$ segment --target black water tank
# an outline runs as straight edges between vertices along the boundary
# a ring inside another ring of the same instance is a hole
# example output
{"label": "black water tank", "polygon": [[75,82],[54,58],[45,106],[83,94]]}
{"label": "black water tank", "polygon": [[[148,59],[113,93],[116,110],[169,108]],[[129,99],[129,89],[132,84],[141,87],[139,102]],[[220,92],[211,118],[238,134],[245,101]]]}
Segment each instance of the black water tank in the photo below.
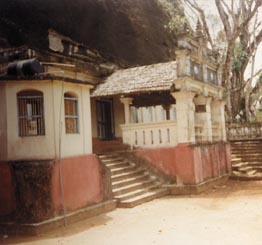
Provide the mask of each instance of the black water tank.
{"label": "black water tank", "polygon": [[13,62],[8,65],[7,71],[8,75],[13,76],[31,76],[45,72],[43,67],[38,60],[34,58],[35,59],[30,59]]}

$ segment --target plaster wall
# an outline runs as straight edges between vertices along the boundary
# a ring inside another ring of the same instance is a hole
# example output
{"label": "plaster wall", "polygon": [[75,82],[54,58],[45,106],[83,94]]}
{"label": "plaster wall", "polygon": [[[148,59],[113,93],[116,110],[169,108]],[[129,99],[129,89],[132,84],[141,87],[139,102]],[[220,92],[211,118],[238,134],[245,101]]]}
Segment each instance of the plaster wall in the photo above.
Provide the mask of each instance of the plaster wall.
{"label": "plaster wall", "polygon": [[[7,160],[19,160],[24,159],[28,160],[33,159],[54,159],[60,157],[65,157],[74,156],[91,153],[92,149],[91,134],[90,104],[89,97],[89,86],[70,83],[66,83],[62,81],[44,80],[39,81],[29,81],[9,82],[6,86],[7,118],[8,154]],[[16,96],[18,92],[27,89],[35,89],[43,92],[44,100],[45,131],[45,135],[41,136],[37,136],[19,137],[18,126],[18,121],[17,100]],[[63,94],[66,92],[72,92],[78,97],[79,133],[75,134],[65,134],[64,105]]]}
{"label": "plaster wall", "polygon": [[179,144],[175,147],[166,148],[144,149],[134,151],[136,155],[145,159],[149,163],[151,164],[160,171],[167,175],[172,177],[176,177],[177,183],[179,185],[191,185],[198,184],[210,179],[215,178],[231,173],[230,146],[228,143],[220,142],[221,143],[207,144]]}
{"label": "plaster wall", "polygon": [[111,184],[105,181],[110,181],[110,173],[106,171],[100,164],[97,156],[92,154],[64,158],[60,160],[49,160],[15,161],[0,165],[0,222],[5,221],[21,223],[31,223],[40,222],[63,214],[63,198],[61,193],[62,187],[60,180],[59,168],[61,167],[61,179],[63,184],[65,209],[69,213],[80,208],[89,206],[112,198],[110,193],[111,189]]}
{"label": "plaster wall", "polygon": [[[64,83],[60,81],[54,81],[52,84],[53,112],[53,129],[56,153],[55,154],[55,158],[60,157],[67,157],[88,154],[92,152],[91,127],[91,121],[89,91],[90,87],[84,85],[69,83]],[[68,93],[67,92],[71,93],[78,98],[78,111],[79,133],[73,134],[67,134],[65,131],[64,104],[64,93]]]}
{"label": "plaster wall", "polygon": [[6,85],[4,84],[0,84],[0,110],[1,114],[0,119],[0,162],[2,161],[6,161],[7,159],[7,118],[4,116],[7,114],[6,97]]}
{"label": "plaster wall", "polygon": [[0,216],[5,215],[7,215],[11,213],[15,210],[16,206],[15,197],[15,185],[14,183],[12,170],[8,164],[9,163],[0,163]]}
{"label": "plaster wall", "polygon": [[62,202],[61,189],[59,177],[59,164],[61,164],[64,188],[64,194],[65,206],[67,211],[72,211],[88,205],[98,203],[102,201],[103,197],[103,190],[101,170],[99,165],[99,161],[96,155],[84,155],[86,156],[73,157],[62,159],[61,162],[55,161],[53,169],[51,184],[51,189],[52,203],[54,210],[55,214],[61,214],[63,209],[62,208]]}
{"label": "plaster wall", "polygon": [[[53,133],[54,133],[53,114],[53,108],[52,87],[50,81],[20,81],[18,82],[8,82],[6,86],[6,90],[7,112],[7,120],[8,124],[7,128],[8,136],[8,160],[29,159],[45,159],[54,158],[55,154],[55,145]],[[45,129],[45,135],[41,136],[19,137],[18,119],[17,98],[17,93],[21,91],[27,89],[34,89],[43,92],[44,100]]]}

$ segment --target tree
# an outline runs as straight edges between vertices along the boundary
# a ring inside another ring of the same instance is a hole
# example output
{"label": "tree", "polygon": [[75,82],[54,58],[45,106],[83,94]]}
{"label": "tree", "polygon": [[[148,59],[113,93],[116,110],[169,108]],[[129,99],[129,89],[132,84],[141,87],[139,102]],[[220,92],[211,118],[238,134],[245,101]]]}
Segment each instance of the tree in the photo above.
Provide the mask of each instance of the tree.
{"label": "tree", "polygon": [[[245,110],[246,120],[251,120],[252,113],[251,110],[251,94],[258,90],[253,88],[253,79],[261,72],[255,72],[254,67],[256,51],[262,40],[262,20],[258,21],[258,11],[262,6],[262,0],[214,0],[223,29],[225,40],[225,49],[223,55],[223,60],[222,69],[223,73],[222,78],[223,83],[222,84],[226,89],[227,104],[226,109],[228,117],[228,121],[232,122],[241,110],[241,102],[244,98],[245,103],[244,110]],[[215,49],[214,37],[211,36],[207,18],[204,11],[195,0],[180,0],[183,4],[197,14],[197,18],[201,20],[207,38],[212,49]],[[245,73],[250,62],[251,62],[251,73],[249,78],[245,79]]]}

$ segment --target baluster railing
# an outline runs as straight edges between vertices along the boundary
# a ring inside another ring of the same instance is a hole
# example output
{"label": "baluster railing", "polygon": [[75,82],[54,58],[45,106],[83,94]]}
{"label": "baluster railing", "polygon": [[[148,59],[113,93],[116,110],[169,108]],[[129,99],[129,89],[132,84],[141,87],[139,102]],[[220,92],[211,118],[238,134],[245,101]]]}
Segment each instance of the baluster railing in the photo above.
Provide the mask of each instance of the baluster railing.
{"label": "baluster railing", "polygon": [[174,146],[177,144],[176,133],[176,120],[169,120],[167,121],[156,122],[144,123],[137,123],[121,125],[123,136],[123,142],[131,146],[138,147],[156,147]]}
{"label": "baluster railing", "polygon": [[231,124],[227,125],[227,138],[230,140],[244,140],[251,139],[249,140],[256,139],[262,139],[262,123],[246,123],[244,124]]}

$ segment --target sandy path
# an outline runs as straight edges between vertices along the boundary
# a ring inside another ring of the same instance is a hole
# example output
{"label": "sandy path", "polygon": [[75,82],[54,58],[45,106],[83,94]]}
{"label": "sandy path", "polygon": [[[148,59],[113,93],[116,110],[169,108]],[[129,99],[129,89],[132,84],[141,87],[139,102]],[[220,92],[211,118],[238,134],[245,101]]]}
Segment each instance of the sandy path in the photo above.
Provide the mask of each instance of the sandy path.
{"label": "sandy path", "polygon": [[262,182],[239,182],[231,181],[225,186],[220,186],[200,195],[194,196],[175,196],[162,198],[136,207],[131,209],[117,209],[109,213],[95,217],[49,233],[38,237],[9,237],[5,239],[0,238],[0,243],[11,244],[41,244],[46,245],[61,244],[116,245],[121,244],[125,245],[172,244],[262,244]]}

